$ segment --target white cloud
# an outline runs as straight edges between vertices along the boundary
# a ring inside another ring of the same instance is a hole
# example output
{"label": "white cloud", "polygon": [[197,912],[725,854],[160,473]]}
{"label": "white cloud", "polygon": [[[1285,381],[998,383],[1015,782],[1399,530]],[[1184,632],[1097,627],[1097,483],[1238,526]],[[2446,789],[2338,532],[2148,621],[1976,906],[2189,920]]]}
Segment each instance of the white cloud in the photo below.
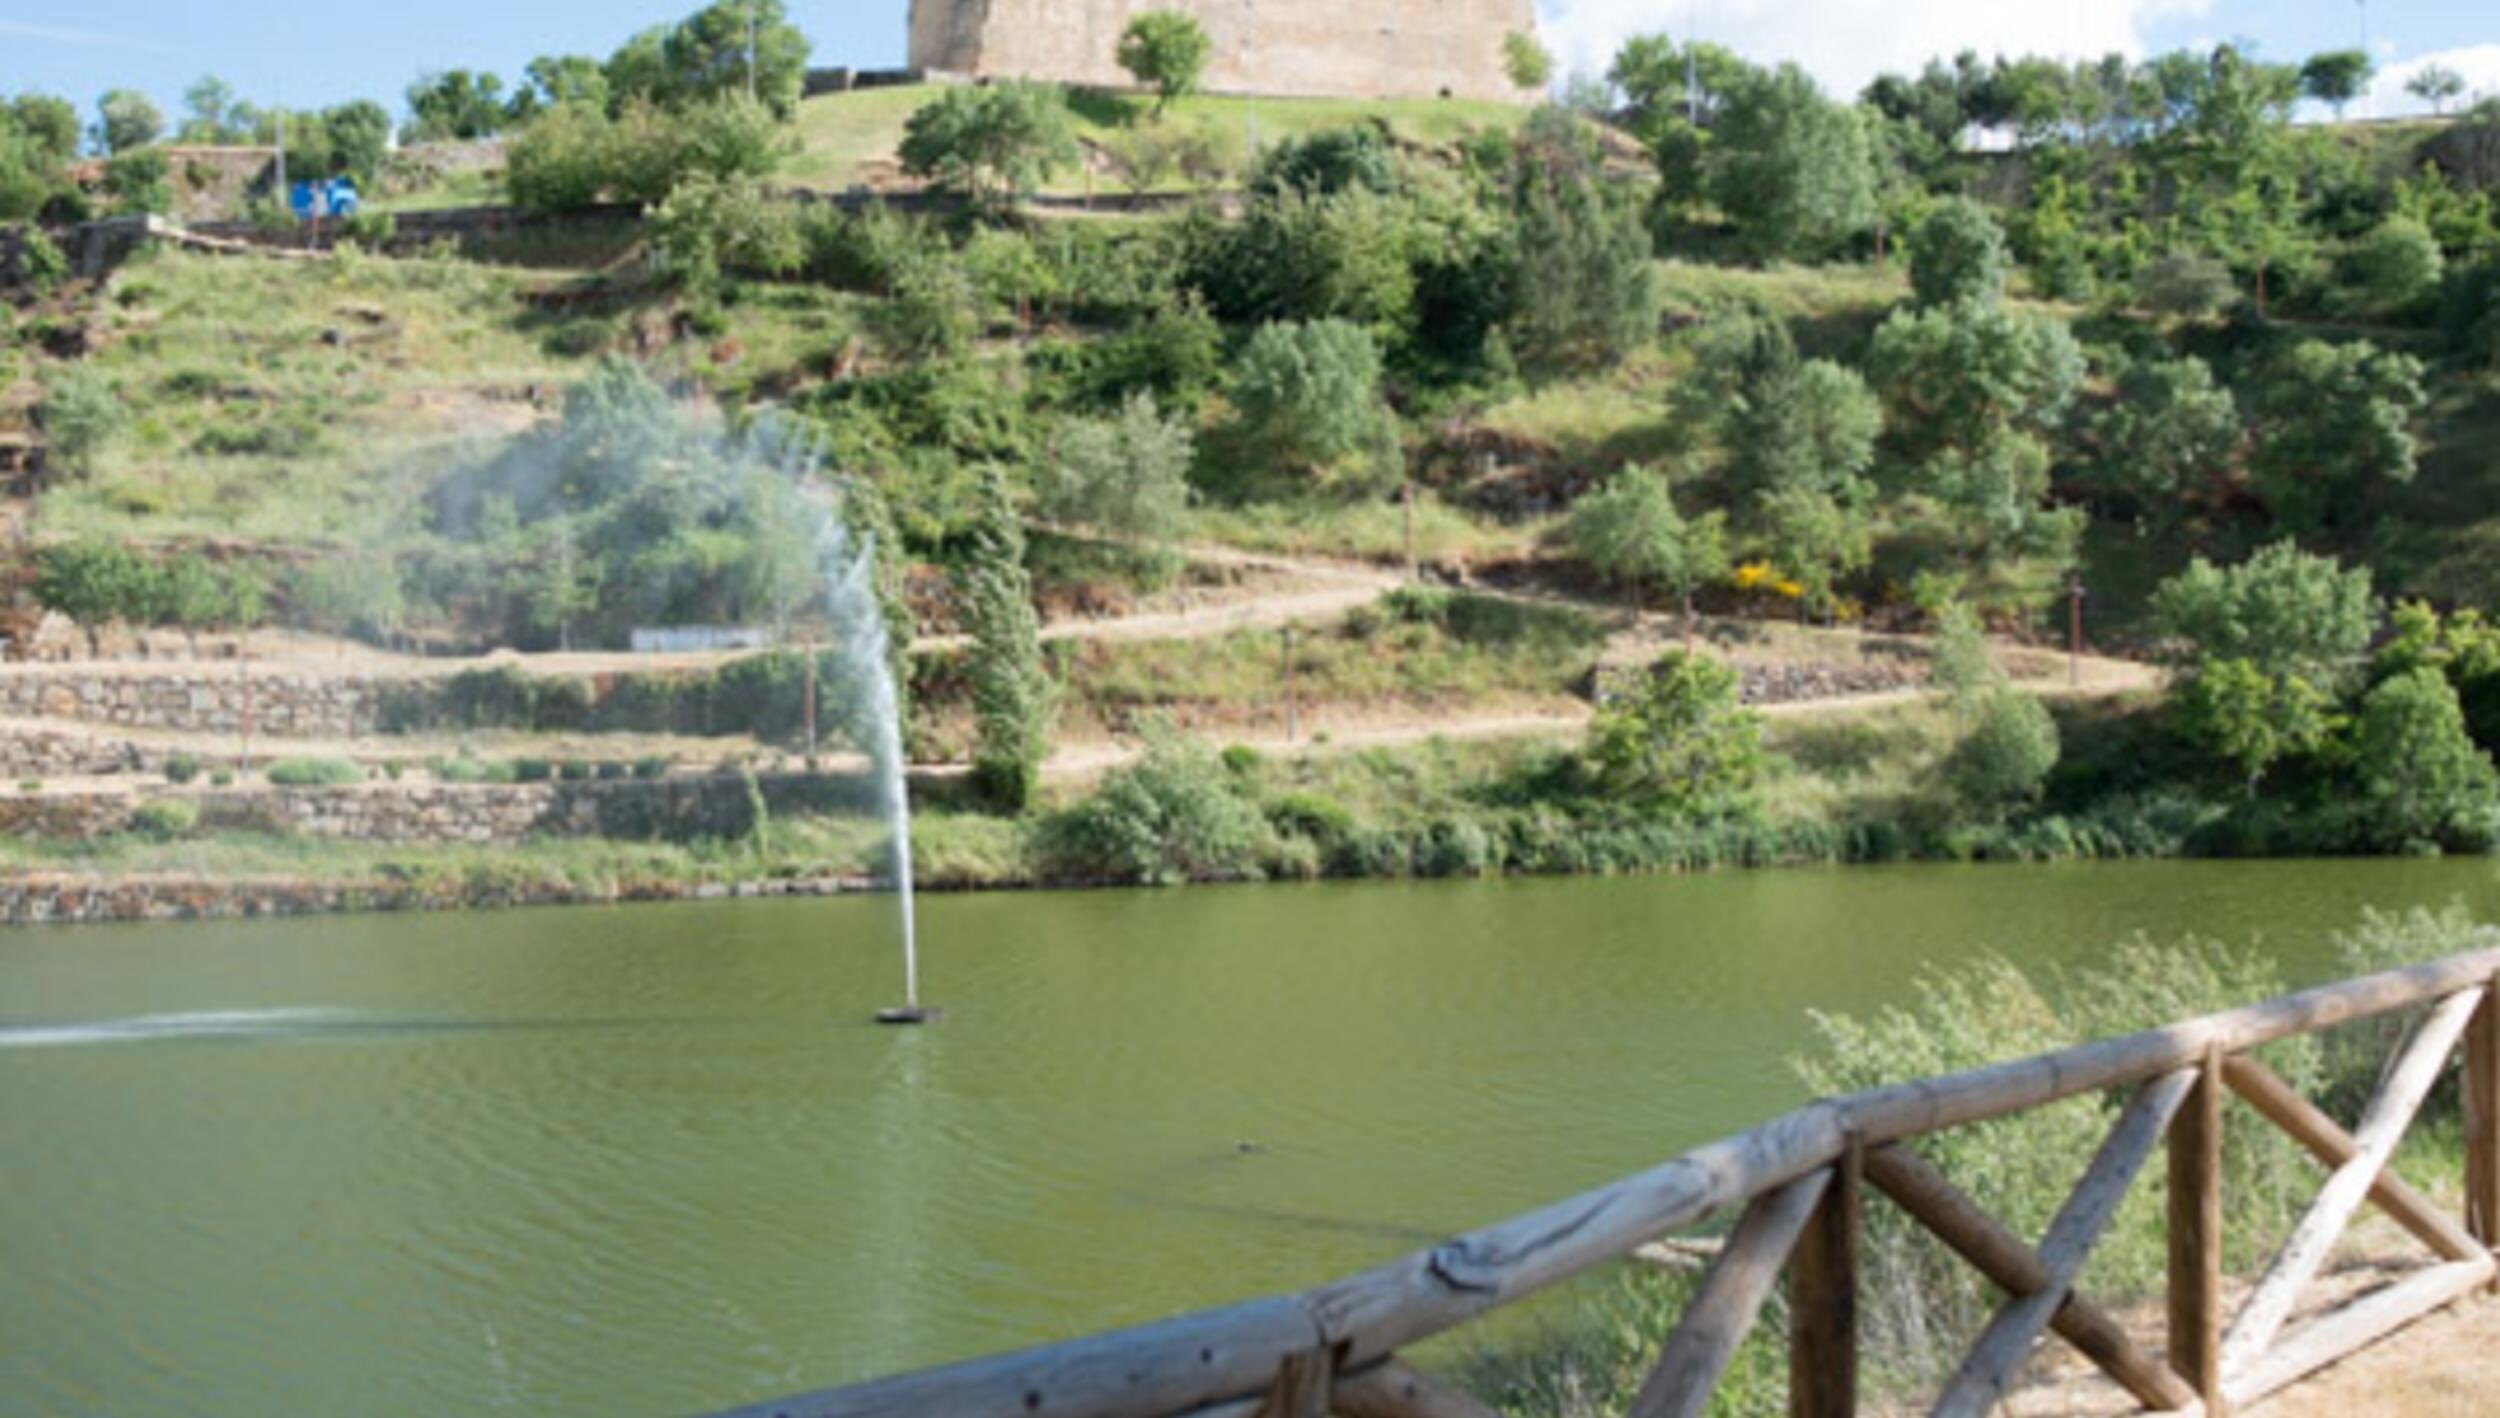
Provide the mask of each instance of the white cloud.
{"label": "white cloud", "polygon": [[1601,75],[1624,38],[1663,31],[1680,41],[1692,35],[1728,47],[1757,62],[1796,61],[1838,95],[1853,95],[1879,72],[1914,72],[1932,57],[1946,58],[1967,47],[1987,56],[2033,53],[2092,59],[2113,51],[2135,56],[2145,52],[2144,26],[2152,20],[2200,17],[2210,6],[2207,0],[1539,0],[1546,41],[1573,71]]}
{"label": "white cloud", "polygon": [[64,27],[0,20],[0,35],[54,43],[93,47],[117,48],[168,54],[178,52],[164,44],[107,33]]}
{"label": "white cloud", "polygon": [[2378,117],[2431,112],[2430,105],[2405,92],[2404,85],[2433,63],[2458,73],[2465,81],[2465,94],[2447,105],[2451,113],[2482,98],[2500,97],[2500,43],[2488,43],[2430,53],[2381,68],[2375,75],[2358,111]]}

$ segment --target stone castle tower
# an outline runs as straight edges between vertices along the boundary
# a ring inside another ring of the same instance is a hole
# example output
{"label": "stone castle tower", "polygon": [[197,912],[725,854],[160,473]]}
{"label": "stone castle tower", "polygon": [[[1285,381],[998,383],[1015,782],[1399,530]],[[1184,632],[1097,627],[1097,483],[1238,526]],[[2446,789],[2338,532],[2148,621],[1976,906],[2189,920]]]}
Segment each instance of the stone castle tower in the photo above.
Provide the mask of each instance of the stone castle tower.
{"label": "stone castle tower", "polygon": [[1181,9],[1201,21],[1214,47],[1201,87],[1210,92],[1360,98],[1440,95],[1526,101],[1504,75],[1503,41],[1507,32],[1535,33],[1534,0],[911,0],[908,61],[913,68],[983,77],[1023,77],[1121,87],[1133,82],[1114,59],[1119,36],[1133,15],[1156,9]]}

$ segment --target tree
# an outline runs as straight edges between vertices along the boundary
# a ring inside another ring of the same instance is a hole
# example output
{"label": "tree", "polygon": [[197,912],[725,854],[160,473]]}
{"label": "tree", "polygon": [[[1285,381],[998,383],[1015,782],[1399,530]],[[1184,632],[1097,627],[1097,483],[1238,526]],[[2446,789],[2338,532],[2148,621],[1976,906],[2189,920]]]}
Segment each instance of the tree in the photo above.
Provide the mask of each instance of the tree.
{"label": "tree", "polygon": [[[198,635],[223,623],[228,609],[226,583],[215,564],[195,551],[175,557],[165,568],[159,589],[158,622],[181,630],[193,656],[198,657]],[[361,579],[371,579],[362,559],[334,559],[352,567]]]}
{"label": "tree", "polygon": [[872,309],[873,324],[881,344],[896,358],[907,360],[949,359],[966,351],[979,333],[979,316],[969,275],[955,255],[940,244],[934,248],[915,246],[902,256],[893,270],[887,298]]}
{"label": "tree", "polygon": [[1117,61],[1139,84],[1153,88],[1158,96],[1153,115],[1160,119],[1172,100],[1195,90],[1212,52],[1212,43],[1203,26],[1191,15],[1176,10],[1150,10],[1132,17],[1121,35],[1116,52]]}
{"label": "tree", "polygon": [[[406,609],[397,563],[391,557],[356,554],[331,556],[296,567],[288,577],[287,604],[295,619],[340,637],[343,655],[345,638],[360,631],[377,638],[389,635]],[[197,597],[194,614],[205,614],[197,623],[211,626],[222,609],[223,589],[210,575],[182,572],[178,562],[175,574],[184,578],[185,594]],[[195,633],[192,615],[176,619],[188,633]]]}
{"label": "tree", "polygon": [[90,657],[100,656],[101,633],[113,621],[144,619],[156,593],[153,567],[143,558],[117,543],[91,537],[49,547],[39,553],[33,590],[38,604],[75,622],[87,638]]}
{"label": "tree", "polygon": [[2406,92],[2432,105],[2435,113],[2444,115],[2445,105],[2465,92],[2466,80],[2458,72],[2443,65],[2435,63],[2424,66],[2405,83]]}
{"label": "tree", "polygon": [[97,145],[109,154],[120,154],[155,142],[164,135],[166,125],[162,112],[147,96],[134,90],[117,88],[107,91],[98,101],[100,121],[96,129]]}
{"label": "tree", "polygon": [[1637,464],[1619,469],[1601,490],[1578,499],[1571,512],[1567,533],[1574,552],[1600,574],[1631,589],[1653,584],[1673,592],[1681,602],[1688,649],[1694,630],[1693,594],[1700,585],[1724,575],[1728,568],[1723,515],[1715,513],[1687,520],[1676,508],[1666,478]]}
{"label": "tree", "polygon": [[2116,399],[2096,417],[2093,430],[2104,480],[2129,495],[2155,521],[2168,522],[2177,516],[2183,499],[2220,484],[2240,446],[2245,431],[2232,393],[2215,384],[2210,369],[2200,358],[2185,357],[2132,364],[2118,377]]}
{"label": "tree", "polygon": [[1657,813],[1689,816],[1719,815],[1741,808],[1758,779],[1761,764],[1760,717],[1741,706],[1737,675],[1732,669],[1706,658],[1672,650],[1649,668],[1636,685],[1600,707],[1589,732],[1586,754],[1593,777],[1605,792]]}
{"label": "tree", "polygon": [[803,264],[806,253],[791,207],[766,195],[760,183],[750,179],[723,179],[696,172],[682,181],[659,207],[649,223],[652,245],[662,268],[696,301],[709,301],[718,297],[726,274],[733,270],[771,277],[791,275]]}
{"label": "tree", "polygon": [[1608,365],[1656,337],[1658,300],[1651,242],[1636,207],[1617,200],[1586,149],[1580,121],[1552,108],[1531,118],[1514,152],[1511,203],[1517,246],[1512,344],[1530,364],[1548,369]]}
{"label": "tree", "polygon": [[98,457],[129,422],[128,409],[101,368],[82,362],[57,366],[44,380],[39,419],[46,441],[47,464],[75,477],[93,473]]}
{"label": "tree", "polygon": [[1273,458],[1324,472],[1359,455],[1376,465],[1395,458],[1397,427],[1378,397],[1381,363],[1378,347],[1368,331],[1340,319],[1304,323],[1278,322],[1262,326],[1252,335],[1241,357],[1232,394],[1242,435]]}
{"label": "tree", "polygon": [[1521,90],[1541,90],[1552,79],[1553,57],[1531,34],[1519,30],[1505,33],[1503,41],[1504,72],[1512,86]]}
{"label": "tree", "polygon": [[113,200],[114,212],[124,215],[167,212],[172,206],[172,192],[167,180],[168,164],[164,151],[160,147],[149,146],[118,153],[107,159],[104,166],[104,188]]}
{"label": "tree", "polygon": [[978,206],[1006,202],[1079,156],[1071,121],[1060,91],[1055,86],[1011,79],[987,86],[953,87],[909,117],[898,153],[905,171],[967,196]]}
{"label": "tree", "polygon": [[1875,209],[1871,147],[1857,111],[1827,100],[1811,77],[1792,63],[1774,71],[1750,71],[1733,87],[1709,136],[1710,192],[1736,225],[1737,244],[1756,260],[1807,258],[1821,254],[1873,223]]}
{"label": "tree", "polygon": [[609,106],[610,92],[607,74],[600,61],[585,55],[543,55],[531,60],[525,69],[525,83],[516,90],[508,106],[509,117],[519,122],[558,106],[577,105],[592,112],[605,112]]}
{"label": "tree", "polygon": [[499,133],[508,116],[502,98],[503,80],[493,73],[456,69],[423,73],[406,91],[406,100],[413,119],[403,132],[403,141],[475,140]]}
{"label": "tree", "polygon": [[1074,419],[1060,428],[1051,455],[1038,470],[1036,511],[1048,521],[1092,529],[1160,549],[1179,537],[1186,527],[1189,492],[1187,474],[1194,456],[1194,438],[1188,420],[1162,417],[1150,392],[1132,391],[1116,419]]}
{"label": "tree", "polygon": [[660,76],[656,92],[638,89],[610,74],[610,90],[621,99],[641,95],[667,108],[677,108],[734,95],[755,99],[781,121],[793,118],[803,92],[809,41],[787,18],[783,0],[717,0],[665,30],[658,44]]}
{"label": "tree", "polygon": [[1871,528],[1865,508],[1827,492],[1791,487],[1763,498],[1759,512],[1765,548],[1774,567],[1801,586],[1800,619],[1817,610],[1832,611],[1838,578],[1864,568],[1871,559]]}
{"label": "tree", "polygon": [[977,731],[972,777],[976,790],[1001,810],[1020,811],[1032,800],[1047,749],[1052,693],[1042,662],[1029,575],[1024,565],[1025,540],[1001,470],[991,465],[980,474],[978,516],[960,579],[966,628],[972,641],[966,665]]}
{"label": "tree", "polygon": [[2180,252],[2159,256],[2139,270],[2133,283],[2136,301],[2148,310],[2198,319],[2224,307],[2238,294],[2228,265],[2200,253]]}
{"label": "tree", "polygon": [[1877,330],[1867,361],[1868,381],[1885,404],[1887,442],[1897,459],[1914,468],[1945,448],[1977,452],[2011,432],[2045,434],[2058,428],[2086,373],[2081,351],[2065,324],[2050,317],[1965,302],[1955,305],[1896,311]]}
{"label": "tree", "polygon": [[2152,601],[2153,622],[2162,634],[2182,644],[2175,661],[2191,665],[2210,660],[2244,660],[2269,677],[2296,675],[2324,688],[2347,681],[2374,631],[2377,611],[2368,568],[2343,569],[2333,558],[2305,553],[2288,540],[2264,547],[2240,564],[2220,569],[2201,557],[2157,588]]}
{"label": "tree", "polygon": [[381,105],[370,100],[354,100],[323,111],[320,117],[329,141],[328,161],[322,170],[331,175],[350,175],[362,186],[371,187],[389,148],[391,125],[389,114]]}
{"label": "tree", "polygon": [[0,109],[0,222],[32,222],[64,187],[63,163],[50,154],[40,139],[21,125],[4,109]]}
{"label": "tree", "polygon": [[2310,98],[2331,105],[2339,121],[2344,117],[2346,106],[2363,92],[2375,69],[2367,53],[2359,48],[2323,52],[2312,56],[2301,65],[2299,76],[2302,92]]}
{"label": "tree", "polygon": [[1967,300],[1993,304],[2001,294],[2008,263],[2003,230],[1985,208],[1968,198],[1954,197],[1938,203],[1911,236],[1908,245],[1914,299],[1922,306],[1947,305]]}
{"label": "tree", "polygon": [[232,87],[213,75],[203,75],[184,90],[184,101],[188,115],[178,134],[180,142],[196,144],[223,144],[241,141],[248,136],[232,119],[235,100]]}
{"label": "tree", "polygon": [[2398,316],[2423,306],[2438,289],[2445,264],[2439,242],[2420,220],[2398,215],[2381,223],[2355,243],[2347,256],[2348,274],[2353,300],[2361,312],[2384,317]]}
{"label": "tree", "polygon": [[1723,391],[1710,391],[1721,440],[1727,451],[1730,489],[1743,517],[1758,521],[1760,501],[1782,491],[1799,490],[1830,494],[1856,504],[1871,492],[1866,482],[1882,420],[1879,402],[1856,372],[1828,361],[1800,361],[1786,327],[1773,319],[1749,322],[1729,343],[1735,348],[1724,360],[1732,377]]}
{"label": "tree", "polygon": [[80,129],[76,106],[65,98],[26,91],[16,96],[8,105],[8,117],[54,165],[66,164],[76,157],[79,143]]}
{"label": "tree", "polygon": [[2035,696],[2018,689],[2000,686],[1979,696],[1971,709],[1969,726],[1946,759],[1945,774],[1956,795],[1968,806],[1996,814],[2036,800],[2062,749],[2055,721]]}
{"label": "tree", "polygon": [[2264,366],[2248,405],[2257,436],[2249,467],[2254,488],[2283,526],[2317,530],[2344,527],[2375,506],[2374,493],[2382,484],[2409,484],[2415,475],[2417,446],[2407,424],[2424,407],[2423,364],[2411,355],[2384,351],[2366,341],[2336,344],[2305,338]]}
{"label": "tree", "polygon": [[2435,669],[2421,668],[2388,678],[2363,697],[2354,727],[2353,758],[2365,811],[2386,841],[2487,842],[2491,836],[2496,786],[2492,759],[2470,738],[2456,689]]}
{"label": "tree", "polygon": [[2334,727],[2327,695],[2299,674],[2270,675],[2247,658],[2208,659],[2200,661],[2190,679],[2178,689],[2172,703],[2173,722],[2187,742],[2231,764],[2240,776],[2246,795],[2254,799],[2265,772],[2278,761],[2311,753],[2324,743]]}
{"label": "tree", "polygon": [[1312,196],[1326,196],[1360,187],[1384,195],[1396,185],[1386,141],[1377,126],[1358,125],[1287,135],[1262,151],[1245,187],[1253,198],[1273,198],[1289,190]]}

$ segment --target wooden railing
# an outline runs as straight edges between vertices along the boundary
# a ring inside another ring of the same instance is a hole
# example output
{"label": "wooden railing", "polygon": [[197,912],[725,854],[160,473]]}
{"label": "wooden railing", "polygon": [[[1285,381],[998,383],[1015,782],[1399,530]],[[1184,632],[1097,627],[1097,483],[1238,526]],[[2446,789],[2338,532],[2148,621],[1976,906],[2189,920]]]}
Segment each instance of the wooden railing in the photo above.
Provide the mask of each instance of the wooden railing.
{"label": "wooden railing", "polygon": [[[1589,1192],[1299,1294],[1254,1300],[1130,1329],[752,1406],[733,1418],[868,1418],[886,1415],[1086,1415],[1090,1418],[1490,1418],[1490,1406],[1399,1361],[1406,1347],[1734,1207],[1744,1208],[1629,1409],[1640,1418],[1699,1414],[1783,1270],[1789,1279],[1791,1413],[1811,1418],[1853,1413],[1857,1399],[1857,1261],[1861,1200],[1871,1187],[1947,1244],[2007,1295],[1933,1407],[1939,1416],[1990,1411],[2043,1331],[2060,1335],[2149,1409],[2218,1415],[2287,1384],[2494,1280],[2500,1232],[2500,948],[2488,948],[2141,1033],[1975,1070],[1822,1101]],[[2121,1087],[2132,1097],[2036,1248],[2009,1232],[1912,1148],[1915,1138]],[[2316,1201],[2226,1325],[2222,1277],[2222,1099],[2234,1092],[2330,1169]],[[2168,1344],[2157,1358],[2073,1285],[2120,1199],[2162,1140],[2168,1139]],[[2256,1047],[2351,1021],[2427,1005],[2427,1013],[2400,1044],[2355,1130],[2347,1132],[2249,1054]],[[2439,1260],[2287,1333],[2297,1299],[2365,1200],[2429,1246]],[[2465,1217],[2454,1219],[2385,1170],[2404,1132],[2460,1044],[2464,1047]]]}

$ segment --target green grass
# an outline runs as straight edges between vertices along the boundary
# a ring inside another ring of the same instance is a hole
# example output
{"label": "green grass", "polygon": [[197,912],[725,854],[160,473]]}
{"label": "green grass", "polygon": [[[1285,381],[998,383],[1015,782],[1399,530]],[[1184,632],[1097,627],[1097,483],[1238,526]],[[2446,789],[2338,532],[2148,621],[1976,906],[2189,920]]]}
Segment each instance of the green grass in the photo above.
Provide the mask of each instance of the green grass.
{"label": "green grass", "polygon": [[[1195,513],[1195,533],[1199,538],[1247,550],[1283,555],[1331,556],[1394,564],[1406,554],[1405,510],[1391,500],[1349,503],[1316,499],[1205,507]],[[1527,553],[1536,541],[1535,528],[1495,526],[1477,521],[1429,493],[1419,493],[1413,511],[1414,546],[1418,562],[1462,566]]]}
{"label": "green grass", "polygon": [[500,169],[476,169],[449,174],[438,183],[422,188],[375,197],[364,204],[367,210],[377,212],[409,212],[496,205],[504,204],[505,198]]}
{"label": "green grass", "polygon": [[[1175,101],[1160,120],[1150,120],[1151,98],[1086,90],[1072,96],[1078,141],[1098,147],[1116,147],[1127,132],[1152,121],[1171,131],[1202,134],[1214,140],[1230,170],[1246,169],[1253,117],[1260,146],[1319,130],[1371,122],[1385,123],[1393,140],[1412,146],[1441,149],[1478,130],[1511,131],[1525,119],[1527,107],[1481,100],[1420,98],[1359,100],[1192,95]],[[788,182],[843,189],[877,174],[900,175],[891,164],[910,115],[943,92],[938,85],[863,89],[805,101],[798,112],[799,151],[782,166],[779,176]],[[1086,191],[1083,172],[1069,168],[1053,175],[1043,189],[1061,195]],[[1114,179],[1098,178],[1095,191],[1109,193],[1125,190]],[[1178,191],[1184,185],[1176,178],[1166,186]]]}

